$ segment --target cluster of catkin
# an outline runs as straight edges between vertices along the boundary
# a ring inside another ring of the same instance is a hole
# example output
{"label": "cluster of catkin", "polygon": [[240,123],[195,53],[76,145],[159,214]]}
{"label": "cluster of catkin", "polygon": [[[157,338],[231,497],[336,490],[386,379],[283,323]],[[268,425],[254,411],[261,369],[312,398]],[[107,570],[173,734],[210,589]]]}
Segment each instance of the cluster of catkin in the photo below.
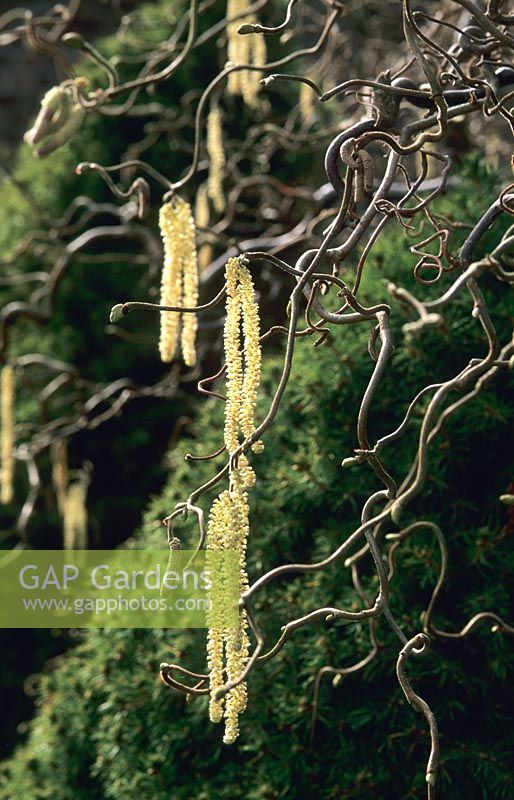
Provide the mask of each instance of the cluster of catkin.
{"label": "cluster of catkin", "polygon": [[13,495],[14,455],[15,419],[15,375],[13,365],[7,364],[1,369],[0,382],[0,503],[5,504],[12,503]]}
{"label": "cluster of catkin", "polygon": [[[255,408],[260,381],[261,363],[260,328],[259,315],[252,278],[243,257],[229,259],[226,268],[226,317],[224,335],[227,393],[225,412],[224,440],[230,458],[239,446],[241,437],[247,438],[255,432]],[[215,694],[225,683],[237,680],[245,669],[249,654],[248,621],[244,610],[240,615],[238,628],[225,628],[220,621],[218,604],[217,625],[209,628],[207,644],[207,654],[210,677],[210,720],[216,722],[225,721],[224,743],[234,743],[239,731],[239,715],[246,709],[247,689],[244,681],[233,688],[221,699]],[[246,551],[249,528],[249,508],[247,490],[256,480],[245,454],[239,454],[236,466],[231,467],[229,489],[223,492],[214,502],[210,512],[207,536],[207,549],[214,551],[236,551],[239,563],[239,595],[243,594],[248,586],[246,567]],[[253,451],[259,452],[263,446],[260,441],[253,444]]]}
{"label": "cluster of catkin", "polygon": [[[171,201],[163,204],[160,210],[159,221],[164,247],[164,261],[162,275],[160,305],[191,308],[196,306],[198,301],[198,263],[196,247],[196,229],[190,204],[176,195]],[[168,364],[175,358],[180,334],[183,359],[186,365],[192,367],[196,362],[196,345],[197,318],[195,313],[184,313],[179,311],[161,312],[159,349],[162,361]]]}
{"label": "cluster of catkin", "polygon": [[[250,64],[256,66],[263,66],[266,62],[267,53],[265,40],[263,34],[238,34],[237,30],[242,22],[249,25],[257,23],[255,15],[245,13],[250,5],[249,0],[227,0],[227,19],[232,21],[228,22],[227,29],[228,49],[227,53],[228,61],[234,64]],[[249,107],[255,107],[258,101],[260,73],[256,71],[246,70],[238,70],[230,73],[228,77],[228,86],[229,92],[235,95],[240,94]]]}

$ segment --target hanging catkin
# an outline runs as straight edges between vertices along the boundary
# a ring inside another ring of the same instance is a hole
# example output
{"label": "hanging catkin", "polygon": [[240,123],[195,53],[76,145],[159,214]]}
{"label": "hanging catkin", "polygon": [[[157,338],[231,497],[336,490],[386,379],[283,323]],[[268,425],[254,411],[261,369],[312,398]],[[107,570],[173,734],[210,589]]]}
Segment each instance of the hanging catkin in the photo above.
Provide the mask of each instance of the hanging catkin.
{"label": "hanging catkin", "polygon": [[[236,477],[231,490],[231,514],[230,527],[225,533],[226,545],[227,549],[236,551],[239,557],[239,597],[248,589],[248,579],[246,569],[246,551],[249,532],[249,507],[247,493],[241,490]],[[225,651],[226,661],[226,673],[228,681],[234,681],[240,676],[246,666],[248,660],[250,645],[246,612],[243,610],[240,614],[239,624],[238,628],[227,628],[226,633]],[[241,682],[230,691],[225,699],[225,732],[223,740],[225,744],[232,744],[237,738],[239,731],[239,715],[243,713],[246,708],[247,700],[247,687],[245,682]]]}
{"label": "hanging catkin", "polygon": [[0,378],[0,500],[2,504],[9,504],[13,498],[14,454],[14,443],[15,421],[14,407],[15,399],[15,375],[13,366],[8,364],[2,368]]}
{"label": "hanging catkin", "polygon": [[238,282],[240,258],[231,258],[226,265],[226,316],[224,330],[224,343],[226,366],[227,397],[225,411],[224,441],[229,454],[233,453],[239,445],[239,420],[241,411],[243,375],[243,361],[240,338],[241,311],[242,309],[241,294]]}
{"label": "hanging catkin", "polygon": [[[254,416],[261,370],[261,356],[259,312],[252,279],[244,257],[229,259],[226,266],[226,293],[227,297],[224,339],[226,363],[227,399],[225,410],[225,444],[230,455],[239,447],[239,432],[247,439],[255,429]],[[251,448],[256,452],[262,451],[262,443],[256,442]]]}
{"label": "hanging catkin", "polygon": [[86,549],[88,541],[87,532],[87,510],[86,506],[87,492],[86,482],[80,480],[69,485],[64,504],[63,533],[63,544],[65,550]]}
{"label": "hanging catkin", "polygon": [[[255,297],[253,282],[248,268],[240,263],[239,272],[239,281],[241,297],[241,301],[244,361],[245,361],[242,385],[242,397],[239,418],[241,431],[244,437],[248,438],[255,431],[255,409],[260,381],[262,358],[260,340],[260,324],[258,307]],[[261,443],[255,443],[252,448],[258,452],[262,447]]]}
{"label": "hanging catkin", "polygon": [[[241,93],[247,105],[252,108],[257,107],[260,88],[260,80],[262,75],[259,71],[242,70],[240,79],[241,85]],[[259,34],[252,34],[239,37],[251,39],[247,61],[251,64],[257,66],[262,66],[266,63],[267,55],[266,43],[263,35]],[[256,15],[251,15],[245,20],[252,24],[256,22]]]}
{"label": "hanging catkin", "polygon": [[[249,58],[249,46],[248,37],[238,34],[237,30],[242,21],[241,16],[244,12],[248,4],[247,0],[227,0],[227,19],[230,20],[237,18],[227,24],[227,60],[234,64],[243,63],[247,63]],[[234,95],[241,94],[241,71],[234,71],[229,74],[227,86],[230,93]]]}
{"label": "hanging catkin", "polygon": [[[216,690],[223,686],[225,680],[234,681],[241,675],[247,663],[250,646],[246,613],[243,611],[240,615],[238,628],[209,627],[207,645],[207,657],[210,676],[210,695],[209,714],[212,722],[225,721],[224,743],[229,744],[234,743],[239,731],[238,717],[246,708],[247,689],[244,681],[240,683],[228,692],[225,698],[215,699]],[[240,596],[248,587],[248,580],[246,570],[246,547],[249,530],[249,511],[247,495],[236,480],[229,491],[223,492],[214,502],[210,513],[207,540],[208,550],[236,552],[239,560],[239,582],[238,591]],[[219,593],[218,591],[217,606],[219,612]]]}
{"label": "hanging catkin", "polygon": [[210,218],[207,183],[202,183],[197,192],[195,202],[195,224],[197,228],[205,228],[209,226]]}
{"label": "hanging catkin", "polygon": [[[224,333],[226,369],[226,394],[224,438],[229,457],[238,449],[241,437],[248,438],[255,430],[255,408],[260,380],[261,362],[261,350],[259,336],[260,323],[253,282],[244,257],[231,258],[226,265],[226,315]],[[240,615],[238,628],[209,627],[207,643],[207,655],[210,678],[210,717],[213,722],[225,721],[224,743],[231,744],[236,740],[239,730],[239,716],[246,709],[247,687],[244,681],[230,690],[224,698],[218,699],[215,692],[226,683],[239,679],[248,661],[250,646],[247,615],[244,610]],[[244,454],[239,454],[236,467],[231,467],[229,490],[223,492],[214,502],[210,512],[207,536],[207,551],[236,551],[239,563],[239,596],[249,588],[246,567],[246,552],[249,529],[249,506],[246,488],[254,482],[255,476]],[[255,450],[263,449],[261,443],[257,441]],[[223,575],[220,579],[223,591]]]}
{"label": "hanging catkin", "polygon": [[[164,246],[164,261],[162,274],[160,305],[179,306],[182,292],[182,276],[179,267],[179,259],[177,251],[177,243],[175,226],[176,216],[172,203],[166,203],[161,207],[159,217],[160,228]],[[160,332],[159,349],[162,361],[166,363],[172,361],[176,354],[180,325],[180,312],[161,312],[160,317]]]}
{"label": "hanging catkin", "polygon": [[218,213],[222,213],[225,206],[225,202],[223,192],[223,173],[225,165],[225,156],[223,146],[223,137],[221,113],[219,107],[216,105],[210,109],[207,121],[207,148],[209,159],[208,190],[208,194],[212,201],[215,209]]}
{"label": "hanging catkin", "polygon": [[[197,230],[208,228],[210,221],[210,215],[207,183],[202,183],[199,188],[196,195],[195,206],[195,224]],[[198,249],[198,266],[200,274],[209,266],[213,259],[213,249],[211,243],[203,242]]]}
{"label": "hanging catkin", "polygon": [[64,517],[64,513],[68,484],[68,467],[67,444],[67,439],[57,441],[52,447],[52,480],[57,502],[57,506],[60,514]]}
{"label": "hanging catkin", "polygon": [[[162,205],[159,217],[160,228],[164,246],[164,262],[162,275],[160,304],[168,306],[196,307],[198,299],[198,268],[195,238],[196,234],[193,216],[190,205],[176,195],[172,201]],[[162,361],[168,363],[174,359],[177,349],[180,329],[182,321],[181,341],[183,358],[187,366],[194,366],[196,359],[195,343],[197,327],[197,314],[169,311],[160,313],[160,332],[159,349]]]}
{"label": "hanging catkin", "polygon": [[[213,619],[213,611],[208,614],[209,626],[207,640],[207,662],[209,671],[210,691],[209,714],[210,720],[215,724],[223,719],[224,699],[217,700],[213,697],[215,693],[224,683],[224,656],[226,632],[223,626],[223,592],[225,588],[222,575],[218,565],[217,581],[213,585],[218,588],[211,601],[217,618]],[[207,541],[207,562],[209,566],[209,553],[213,552],[221,552],[224,548],[226,531],[230,523],[229,514],[230,499],[229,492],[225,491],[213,503],[209,517]]]}
{"label": "hanging catkin", "polygon": [[[237,30],[241,24],[255,24],[257,20],[255,14],[244,14],[250,6],[249,0],[227,0],[227,19],[238,18],[227,24],[227,38],[228,42],[227,53],[228,61],[234,64],[251,64],[257,66],[263,66],[266,62],[267,54],[264,36],[260,34],[238,34]],[[228,89],[231,94],[241,94],[249,107],[256,107],[260,86],[259,82],[261,75],[258,71],[239,70],[230,73],[228,77]]]}
{"label": "hanging catkin", "polygon": [[[182,305],[187,308],[194,308],[198,303],[198,265],[195,238],[196,234],[193,216],[190,206],[186,202],[183,217],[183,222],[179,234],[182,238],[181,246],[182,250],[183,288]],[[198,322],[196,313],[182,313],[182,320],[181,345],[184,363],[192,368],[196,362],[196,338]]]}
{"label": "hanging catkin", "polygon": [[311,124],[313,120],[314,114],[313,92],[310,86],[304,83],[300,83],[299,103],[300,117],[303,124],[307,126]]}

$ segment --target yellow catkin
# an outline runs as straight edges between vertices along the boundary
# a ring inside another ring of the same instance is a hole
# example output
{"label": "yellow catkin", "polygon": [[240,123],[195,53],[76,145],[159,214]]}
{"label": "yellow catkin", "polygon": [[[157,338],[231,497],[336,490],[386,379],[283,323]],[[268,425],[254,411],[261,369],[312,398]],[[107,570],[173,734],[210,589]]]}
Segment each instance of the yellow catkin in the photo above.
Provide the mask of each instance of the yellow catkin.
{"label": "yellow catkin", "polygon": [[200,247],[198,251],[198,260],[199,272],[202,273],[209,267],[213,260],[213,250],[212,246],[208,243],[203,243]]}
{"label": "yellow catkin", "polygon": [[[248,587],[248,579],[246,569],[246,550],[249,532],[249,510],[247,494],[236,485],[231,490],[231,525],[226,534],[226,548],[235,550],[239,556],[240,576],[239,595],[243,594]],[[248,661],[250,645],[246,612],[240,613],[239,627],[235,629],[227,629],[225,646],[226,656],[226,672],[228,681],[232,681],[238,678],[244,670]],[[225,732],[223,740],[225,744],[232,744],[237,738],[239,731],[239,715],[243,713],[246,708],[247,700],[247,687],[244,681],[228,692],[225,702]]]}
{"label": "yellow catkin", "polygon": [[219,213],[222,213],[225,207],[225,202],[223,192],[223,173],[225,165],[225,156],[223,146],[223,137],[221,111],[217,105],[211,108],[207,120],[207,148],[209,159],[208,190],[208,195],[212,199],[215,210]]}
{"label": "yellow catkin", "polygon": [[260,381],[262,357],[260,339],[260,324],[258,307],[255,297],[255,293],[251,274],[246,266],[241,265],[239,271],[244,342],[243,346],[244,354],[244,373],[242,387],[242,399],[240,411],[240,428],[246,439],[255,431],[255,409]]}
{"label": "yellow catkin", "polygon": [[[225,445],[230,456],[239,447],[241,434],[245,439],[255,432],[255,410],[261,371],[260,323],[253,282],[244,256],[230,259],[226,266],[226,314],[224,336],[227,394],[224,435]],[[225,721],[224,744],[232,744],[239,734],[239,716],[245,710],[247,701],[247,687],[244,681],[230,690],[224,698],[217,699],[214,694],[226,681],[233,682],[240,678],[248,662],[250,648],[247,614],[242,611],[237,628],[214,627],[212,617],[207,640],[207,655],[210,678],[210,717],[213,722]],[[207,550],[228,550],[237,552],[239,563],[239,596],[247,590],[246,553],[249,530],[249,506],[246,488],[254,483],[255,476],[245,454],[240,454],[235,467],[231,465],[229,490],[222,493],[214,502],[210,514],[207,535]],[[216,591],[223,593],[223,576],[218,575],[218,583],[222,587]]]}
{"label": "yellow catkin", "polygon": [[[198,264],[195,237],[196,233],[193,216],[190,206],[186,203],[187,207],[184,211],[182,223],[180,230],[183,265],[183,288],[182,305],[187,308],[197,307],[198,301]],[[182,313],[182,327],[181,340],[183,360],[187,366],[192,367],[196,364],[196,337],[198,325],[197,313]]]}
{"label": "yellow catkin", "polygon": [[[253,39],[251,61],[256,66],[265,66],[267,59],[267,49],[265,37],[263,34],[256,34],[252,37]],[[261,73],[254,73],[258,82],[262,76]]]}
{"label": "yellow catkin", "polygon": [[[210,215],[208,195],[207,183],[203,183],[199,188],[196,195],[195,206],[195,222],[197,230],[208,228],[210,221]],[[211,243],[205,242],[198,247],[198,264],[200,274],[209,266],[213,259],[213,249]]]}
{"label": "yellow catkin", "polygon": [[207,648],[207,661],[209,672],[209,685],[210,689],[209,708],[209,717],[211,722],[218,723],[223,719],[224,699],[214,700],[214,692],[224,684],[224,634],[222,629],[210,627],[208,631]]}
{"label": "yellow catkin", "polygon": [[195,223],[197,228],[208,228],[210,221],[210,215],[208,199],[208,191],[207,184],[203,182],[198,189],[195,200]]}
{"label": "yellow catkin", "polygon": [[[230,259],[226,266],[226,317],[224,333],[224,345],[225,349],[227,397],[225,408],[224,442],[230,456],[240,445],[240,431],[245,438],[251,435],[255,429],[254,418],[255,405],[260,377],[261,355],[259,339],[259,320],[251,276],[245,264],[244,256]],[[238,472],[243,485],[250,488],[255,482],[255,476],[245,453],[238,456]],[[254,452],[262,451],[262,443],[258,442],[253,445]],[[245,341],[241,343],[241,326]]]}
{"label": "yellow catkin", "polygon": [[[225,444],[229,453],[233,453],[239,445],[239,432],[247,439],[255,430],[255,409],[260,381],[262,356],[261,354],[259,313],[252,278],[243,257],[229,259],[226,266],[226,291],[227,297],[224,339],[226,362],[227,398],[225,409]],[[242,455],[239,459],[239,466],[246,471],[247,465],[246,457]],[[262,451],[263,446],[261,442],[256,442],[251,448],[256,452]],[[241,344],[241,331],[244,338]],[[246,475],[251,475],[249,468]]]}
{"label": "yellow catkin", "polygon": [[230,258],[226,266],[226,317],[224,329],[224,343],[226,366],[227,399],[225,409],[224,441],[229,454],[233,453],[239,445],[239,422],[241,410],[243,377],[243,360],[240,339],[240,331],[242,307],[238,279],[240,262],[240,258]]}
{"label": "yellow catkin", "polygon": [[[224,645],[226,633],[223,627],[223,583],[219,587],[220,578],[218,570],[218,578],[214,586],[219,588],[212,600],[217,617],[212,619],[212,611],[207,613],[209,626],[207,641],[207,660],[209,672],[210,697],[209,708],[209,717],[212,722],[217,723],[222,720],[224,707],[224,698],[218,700],[214,699],[214,692],[224,684]],[[220,551],[224,549],[224,539],[229,520],[227,515],[230,503],[228,492],[224,492],[214,502],[210,512],[207,539],[207,557],[206,564],[209,568],[209,556],[212,551]]]}
{"label": "yellow catkin", "polygon": [[[178,252],[178,240],[176,236],[176,214],[174,210],[175,204],[167,203],[161,207],[159,217],[160,229],[164,247],[164,260],[161,284],[160,305],[179,306],[182,292],[182,283],[181,264]],[[180,325],[180,312],[160,312],[160,329],[159,350],[162,362],[168,363],[172,361],[176,354]]]}
{"label": "yellow catkin", "polygon": [[300,117],[303,124],[308,126],[312,123],[314,116],[314,104],[313,99],[314,95],[312,90],[306,83],[301,83],[300,86],[299,103]]}
{"label": "yellow catkin", "polygon": [[[245,11],[248,5],[248,0],[227,0],[227,19],[238,17],[235,21],[227,23],[227,58],[229,62],[236,64],[248,62],[250,54],[248,36],[244,36],[237,33],[237,29],[243,21],[241,16]],[[234,95],[241,94],[241,71],[234,71],[229,74],[227,84],[229,92]]]}
{"label": "yellow catkin", "polygon": [[[162,275],[160,305],[193,307],[197,305],[198,297],[198,265],[195,239],[196,235],[194,220],[190,205],[177,196],[171,202],[163,204],[160,210],[159,221],[164,247],[164,262]],[[181,314],[181,312],[161,312],[161,322],[159,348],[162,361],[168,363],[174,359],[177,349],[181,320],[182,324],[181,344],[184,361],[189,367],[196,363],[196,352],[195,343],[197,327],[197,319],[194,313]]]}
{"label": "yellow catkin", "polygon": [[[251,64],[255,66],[263,66],[267,59],[267,51],[265,37],[261,34],[238,34],[237,29],[242,24],[254,24],[258,21],[255,15],[246,13],[251,4],[249,0],[227,0],[227,19],[238,18],[227,24],[227,58],[230,63],[237,64]],[[260,84],[261,72],[246,70],[239,70],[229,74],[227,83],[229,92],[234,95],[241,94],[248,106],[253,107],[257,106]]]}
{"label": "yellow catkin", "polygon": [[67,444],[67,440],[60,440],[53,445],[52,450],[52,480],[57,502],[57,506],[60,514],[64,517],[64,512],[68,486],[68,467]]}
{"label": "yellow catkin", "polygon": [[8,364],[2,368],[0,378],[0,503],[5,504],[12,503],[13,495],[14,461],[15,410],[15,375],[13,366]]}
{"label": "yellow catkin", "polygon": [[[210,696],[209,713],[211,721],[220,722],[224,717],[225,723],[224,743],[232,744],[237,737],[239,730],[238,716],[246,709],[247,693],[246,682],[241,683],[229,691],[225,698],[215,699],[214,693],[224,684],[225,680],[234,681],[240,677],[248,661],[250,645],[247,618],[244,612],[240,615],[238,628],[209,628],[207,643],[207,651],[210,680]],[[240,570],[239,595],[248,588],[248,580],[246,570],[246,548],[249,530],[249,509],[247,495],[240,487],[239,482],[232,482],[230,491],[225,491],[214,502],[211,510],[207,535],[207,544],[208,552],[214,550],[230,550],[238,553]]]}
{"label": "yellow catkin", "polygon": [[[256,107],[258,102],[262,73],[256,71],[242,70],[240,79],[241,93],[247,105],[252,108]],[[247,62],[257,66],[262,66],[266,63],[267,57],[267,51],[265,39],[262,34],[250,34],[240,38],[248,38],[250,41],[249,51],[247,57]],[[255,15],[251,15],[245,19],[245,22],[253,24],[257,21]]]}
{"label": "yellow catkin", "polygon": [[79,549],[86,549],[88,541],[87,532],[87,511],[86,507],[87,487],[84,481],[78,481],[69,485],[64,505],[63,532],[63,541],[64,549],[68,550]]}

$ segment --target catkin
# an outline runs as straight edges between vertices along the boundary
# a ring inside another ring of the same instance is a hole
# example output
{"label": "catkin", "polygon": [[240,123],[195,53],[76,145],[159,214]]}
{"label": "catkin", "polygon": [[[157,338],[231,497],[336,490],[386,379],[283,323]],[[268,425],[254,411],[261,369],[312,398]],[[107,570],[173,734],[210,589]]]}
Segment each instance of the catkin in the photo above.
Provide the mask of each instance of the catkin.
{"label": "catkin", "polygon": [[[240,597],[248,587],[248,581],[246,569],[246,549],[249,531],[249,514],[248,495],[236,485],[232,488],[232,511],[231,526],[226,535],[227,548],[238,552],[240,577],[239,590]],[[250,645],[246,612],[240,614],[239,627],[228,629],[225,643],[227,680],[232,681],[238,678],[243,671],[248,661]],[[239,715],[243,713],[246,708],[247,698],[247,687],[244,681],[231,690],[226,697],[225,708],[225,732],[223,740],[225,744],[232,744],[237,738],[239,731]]]}
{"label": "catkin", "polygon": [[[189,204],[177,196],[171,202],[163,204],[160,210],[159,221],[164,247],[164,262],[162,275],[160,305],[196,307],[198,299],[198,267],[195,237],[196,233],[193,215]],[[196,313],[161,312],[160,319],[161,324],[160,331],[159,349],[162,361],[169,364],[176,355],[180,329],[182,321],[181,341],[183,358],[187,366],[194,366],[196,359],[195,343],[197,327]]]}
{"label": "catkin", "polygon": [[[207,652],[210,681],[210,694],[209,715],[212,722],[220,722],[224,717],[225,723],[224,744],[232,744],[237,737],[239,730],[238,716],[246,709],[247,689],[245,682],[239,684],[229,691],[225,698],[215,699],[215,691],[223,686],[225,680],[234,681],[242,674],[248,660],[250,644],[247,631],[248,624],[244,611],[240,616],[238,628],[221,628],[209,627],[207,643]],[[239,595],[248,588],[248,580],[246,570],[246,546],[249,529],[249,511],[247,495],[236,482],[229,491],[223,492],[214,502],[210,513],[207,537],[208,551],[235,551],[239,559]],[[219,616],[220,602],[220,591],[218,591],[216,610]]]}
{"label": "catkin", "polygon": [[[241,23],[250,24],[255,24],[257,20],[254,14],[244,14],[250,6],[249,0],[227,0],[227,18],[239,17],[236,21],[227,24],[227,32],[228,46],[227,51],[228,61],[235,64],[251,64],[257,66],[263,66],[266,62],[267,54],[264,36],[260,34],[238,34],[237,30]],[[228,89],[231,94],[241,94],[248,106],[255,107],[258,100],[260,73],[249,70],[232,71],[228,77]]]}
{"label": "catkin", "polygon": [[[196,195],[195,206],[195,223],[197,230],[207,228],[210,222],[210,216],[207,183],[203,183],[199,188]],[[213,249],[211,243],[205,242],[198,247],[198,266],[200,274],[211,264],[213,257]]]}
{"label": "catkin", "polygon": [[197,192],[195,200],[195,224],[197,228],[205,228],[209,226],[210,216],[208,198],[208,192],[207,183],[202,183]]}
{"label": "catkin", "polygon": [[[189,210],[187,228],[184,232],[185,255],[183,265],[183,290],[182,305],[187,308],[194,308],[198,303],[198,267],[195,240],[195,228],[191,210],[188,206]],[[192,367],[196,364],[196,337],[198,325],[197,313],[182,313],[182,327],[181,340],[183,360],[187,366]]]}
{"label": "catkin", "polygon": [[15,406],[15,375],[13,366],[8,364],[1,369],[0,384],[0,503],[5,504],[12,503],[13,495],[14,460]]}
{"label": "catkin", "polygon": [[253,283],[249,270],[245,266],[241,266],[239,272],[244,342],[243,348],[244,352],[245,366],[242,385],[242,399],[239,417],[241,430],[245,438],[249,437],[255,429],[255,421],[254,417],[261,372],[261,365],[262,357],[260,341],[260,324],[258,306],[256,301]]}
{"label": "catkin", "polygon": [[[229,259],[226,266],[226,315],[224,331],[227,395],[225,410],[224,440],[229,456],[239,447],[241,433],[246,439],[255,432],[255,408],[260,380],[261,358],[259,313],[252,279],[244,257]],[[218,571],[216,602],[217,618],[211,617],[207,641],[207,656],[210,679],[210,719],[215,722],[225,721],[224,744],[231,744],[236,740],[239,730],[239,716],[246,709],[247,687],[244,681],[230,690],[224,698],[216,698],[216,692],[226,681],[233,682],[239,679],[248,661],[250,647],[247,614],[241,611],[237,628],[223,627],[223,604],[220,597],[229,584]],[[229,490],[222,493],[214,502],[210,513],[207,534],[207,551],[236,551],[239,565],[239,596],[247,590],[246,551],[249,532],[249,506],[246,488],[254,483],[255,476],[245,454],[239,454],[236,468],[231,466]]]}
{"label": "catkin", "polygon": [[[241,73],[241,93],[247,105],[252,108],[257,107],[260,88],[260,83],[261,73],[257,71],[243,70]],[[250,46],[247,61],[253,65],[258,66],[262,66],[266,63],[267,55],[267,50],[264,36],[260,34],[251,34],[244,38],[250,38]],[[252,15],[245,20],[252,24],[256,22],[256,17]]]}
{"label": "catkin", "polygon": [[[222,720],[224,708],[224,698],[218,700],[214,698],[214,692],[224,684],[224,655],[226,632],[223,628],[223,596],[224,586],[223,577],[218,569],[217,577],[212,590],[212,602],[213,610],[209,611],[207,616],[209,627],[207,641],[207,660],[209,672],[210,691],[209,716],[212,722],[217,723]],[[212,551],[218,552],[224,550],[224,541],[226,529],[229,524],[228,513],[230,502],[228,492],[224,492],[213,503],[209,517],[207,544],[207,555],[206,566],[210,566],[209,556]]]}
{"label": "catkin", "polygon": [[[164,246],[164,261],[162,274],[160,305],[179,306],[182,292],[182,279],[178,249],[178,240],[176,236],[176,219],[175,204],[167,203],[161,207],[159,217],[160,228]],[[176,353],[180,324],[180,312],[160,312],[160,331],[159,350],[162,361],[168,363],[172,361]]]}
{"label": "catkin", "polygon": [[241,412],[243,377],[243,360],[240,339],[240,329],[242,305],[238,282],[240,258],[231,258],[226,264],[226,317],[224,329],[224,344],[226,363],[227,400],[225,410],[224,442],[229,454],[233,453],[239,445],[239,421]]}
{"label": "catkin", "polygon": [[68,486],[68,467],[67,444],[67,440],[60,440],[52,446],[52,480],[57,502],[57,506],[60,514],[64,516],[65,505]]}
{"label": "catkin", "polygon": [[216,690],[223,686],[224,680],[224,635],[223,630],[211,626],[208,631],[207,646],[207,661],[209,672],[209,685],[210,689],[209,706],[209,717],[211,722],[218,723],[222,721],[224,706],[224,698],[217,700],[213,697]]}
{"label": "catkin", "polygon": [[[248,4],[248,0],[227,0],[227,19],[238,17],[235,21],[227,23],[227,55],[228,61],[235,64],[242,63],[247,63],[249,59],[249,46],[248,37],[238,34],[237,30],[242,21],[241,16],[244,12]],[[234,95],[241,94],[241,71],[234,71],[229,74],[227,84],[229,92]]]}
{"label": "catkin", "polygon": [[65,550],[86,549],[88,541],[87,532],[87,510],[86,506],[87,488],[85,481],[78,481],[69,485],[64,505],[63,534],[63,544]]}
{"label": "catkin", "polygon": [[223,192],[223,173],[225,165],[225,156],[223,146],[223,137],[221,113],[218,105],[210,109],[207,121],[207,148],[209,159],[208,190],[208,195],[212,199],[215,210],[219,213],[223,212],[225,206],[225,202]]}
{"label": "catkin", "polygon": [[[224,339],[226,361],[227,399],[225,410],[225,444],[229,453],[233,453],[239,445],[239,431],[247,439],[255,430],[255,409],[260,380],[262,356],[261,352],[259,315],[252,278],[243,257],[229,259],[226,266],[226,291],[227,297]],[[260,452],[263,447],[262,442],[257,442],[252,445],[253,452]],[[246,466],[246,457],[242,454],[239,458],[240,467]],[[244,339],[241,343],[241,326]]]}
{"label": "catkin", "polygon": [[304,125],[308,126],[312,123],[314,115],[313,90],[306,83],[301,83],[300,87],[299,102],[300,117]]}

